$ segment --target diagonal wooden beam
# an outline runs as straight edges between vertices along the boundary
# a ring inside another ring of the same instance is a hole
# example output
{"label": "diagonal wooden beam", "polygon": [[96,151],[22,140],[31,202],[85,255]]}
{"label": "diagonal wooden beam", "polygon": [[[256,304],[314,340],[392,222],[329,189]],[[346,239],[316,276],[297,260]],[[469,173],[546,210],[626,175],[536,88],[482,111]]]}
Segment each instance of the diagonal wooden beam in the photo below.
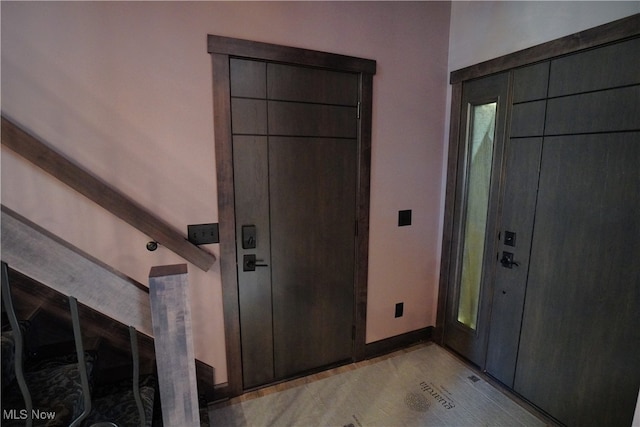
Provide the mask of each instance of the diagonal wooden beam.
{"label": "diagonal wooden beam", "polygon": [[183,234],[148,210],[51,148],[41,141],[23,130],[6,118],[2,116],[2,144],[43,170],[116,216],[142,232],[165,247],[171,250],[204,271],[208,271],[216,260],[214,255],[189,242]]}

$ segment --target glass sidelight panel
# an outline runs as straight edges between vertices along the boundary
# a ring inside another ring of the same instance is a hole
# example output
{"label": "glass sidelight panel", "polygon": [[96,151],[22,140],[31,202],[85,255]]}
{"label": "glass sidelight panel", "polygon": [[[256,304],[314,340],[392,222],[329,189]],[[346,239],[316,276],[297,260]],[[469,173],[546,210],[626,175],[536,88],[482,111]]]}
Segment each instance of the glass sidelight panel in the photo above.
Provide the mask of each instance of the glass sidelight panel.
{"label": "glass sidelight panel", "polygon": [[470,106],[469,117],[469,130],[467,138],[467,159],[466,200],[464,216],[464,227],[462,265],[458,306],[458,321],[472,329],[476,329],[477,323],[484,255],[484,247],[487,221],[496,120],[497,102]]}

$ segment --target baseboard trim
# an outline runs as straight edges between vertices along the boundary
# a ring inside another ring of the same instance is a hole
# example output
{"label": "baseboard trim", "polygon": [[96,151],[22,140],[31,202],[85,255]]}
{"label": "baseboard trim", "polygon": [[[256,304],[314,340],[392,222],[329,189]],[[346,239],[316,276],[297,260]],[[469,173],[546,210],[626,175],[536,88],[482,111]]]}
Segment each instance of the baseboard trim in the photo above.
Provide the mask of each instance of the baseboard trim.
{"label": "baseboard trim", "polygon": [[213,393],[207,402],[208,405],[210,405],[222,402],[231,399],[231,396],[229,384],[226,382],[224,383],[216,384],[213,388]]}
{"label": "baseboard trim", "polygon": [[432,340],[434,328],[435,327],[431,326],[388,338],[370,343],[365,345],[365,358],[368,359],[390,353],[396,350],[410,346],[422,342]]}
{"label": "baseboard trim", "polygon": [[215,392],[214,378],[215,374],[214,368],[206,363],[195,358],[196,377],[199,399],[202,402],[208,402],[213,399]]}
{"label": "baseboard trim", "polygon": [[[369,359],[375,357],[390,353],[397,350],[417,344],[421,342],[432,341],[434,327],[430,326],[422,329],[409,332],[371,343],[365,345],[365,359]],[[221,383],[215,385],[213,391],[213,396],[209,395],[208,403],[213,404],[221,402],[231,398],[229,383]]]}

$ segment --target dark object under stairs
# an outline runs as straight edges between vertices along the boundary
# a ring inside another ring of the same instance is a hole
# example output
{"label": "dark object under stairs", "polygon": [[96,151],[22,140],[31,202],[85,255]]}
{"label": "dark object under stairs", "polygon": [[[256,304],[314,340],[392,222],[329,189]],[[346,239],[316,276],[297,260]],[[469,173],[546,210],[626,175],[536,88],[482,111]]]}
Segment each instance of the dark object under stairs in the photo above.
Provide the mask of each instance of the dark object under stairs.
{"label": "dark object under stairs", "polygon": [[82,337],[77,301],[72,297],[58,296],[56,303],[60,306],[68,305],[68,309],[63,318],[52,314],[57,310],[47,310],[47,300],[38,305],[19,304],[12,293],[9,281],[8,266],[2,262],[2,331],[1,336],[2,354],[2,416],[1,425],[6,426],[37,426],[88,427],[100,425],[114,425],[118,427],[149,427],[162,423],[154,422],[154,415],[158,413],[157,382],[152,361],[144,361],[142,373],[138,344],[138,333],[133,327],[129,327],[130,348],[123,350],[100,338]]}

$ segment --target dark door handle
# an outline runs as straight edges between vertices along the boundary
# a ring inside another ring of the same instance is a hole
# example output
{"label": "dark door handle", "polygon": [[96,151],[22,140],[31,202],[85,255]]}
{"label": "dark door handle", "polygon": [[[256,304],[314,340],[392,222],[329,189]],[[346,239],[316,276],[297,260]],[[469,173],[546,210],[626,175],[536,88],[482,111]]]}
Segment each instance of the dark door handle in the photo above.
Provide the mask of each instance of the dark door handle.
{"label": "dark door handle", "polygon": [[518,267],[519,265],[520,264],[513,260],[515,254],[508,252],[504,251],[501,260],[500,258],[500,263],[501,263],[503,267],[511,269],[515,266]]}
{"label": "dark door handle", "polygon": [[255,271],[256,267],[268,267],[268,265],[267,264],[257,263],[260,262],[264,261],[262,260],[258,260],[256,259],[256,255],[252,254],[248,254],[250,255],[244,255],[243,258],[243,271]]}

